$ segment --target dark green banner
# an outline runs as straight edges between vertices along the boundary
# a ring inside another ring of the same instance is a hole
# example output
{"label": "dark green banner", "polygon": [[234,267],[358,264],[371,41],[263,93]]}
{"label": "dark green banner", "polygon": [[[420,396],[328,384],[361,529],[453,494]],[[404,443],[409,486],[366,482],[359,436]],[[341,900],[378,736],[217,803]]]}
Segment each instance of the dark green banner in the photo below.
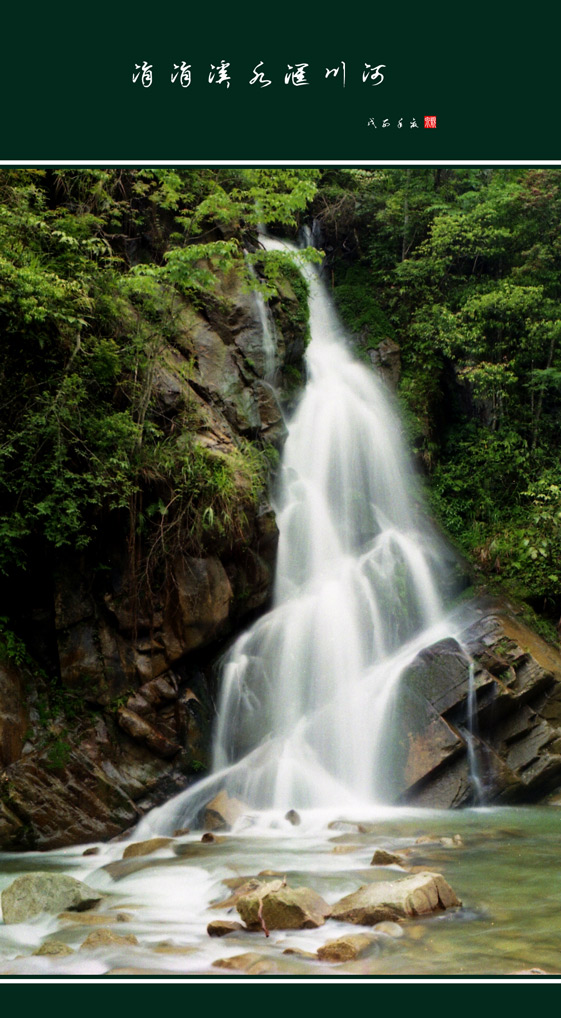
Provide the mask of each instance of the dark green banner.
{"label": "dark green banner", "polygon": [[128,4],[80,8],[65,2],[32,10],[20,5],[4,15],[2,61],[4,87],[0,161],[136,162],[147,166],[159,161],[348,161],[358,164],[373,160],[545,161],[561,159],[561,144],[555,108],[558,85],[557,33],[549,15],[529,11],[522,22],[508,6],[484,4],[379,5],[227,4],[222,1],[211,4],[143,6]]}

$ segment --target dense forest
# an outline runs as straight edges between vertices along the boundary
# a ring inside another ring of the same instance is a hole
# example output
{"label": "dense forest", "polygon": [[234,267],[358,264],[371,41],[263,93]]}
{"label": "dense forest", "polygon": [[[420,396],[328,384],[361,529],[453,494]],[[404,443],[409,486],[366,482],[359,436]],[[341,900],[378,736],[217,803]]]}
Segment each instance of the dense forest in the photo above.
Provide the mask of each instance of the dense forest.
{"label": "dense forest", "polygon": [[558,171],[534,169],[413,169],[333,170],[237,170],[233,169],[2,171],[0,201],[0,243],[2,354],[0,565],[8,594],[2,611],[6,636],[19,652],[18,621],[8,610],[24,572],[62,548],[83,549],[117,523],[150,559],[159,544],[160,565],[172,540],[205,549],[236,536],[247,499],[259,500],[279,452],[247,437],[231,459],[211,457],[191,440],[193,407],[167,420],[155,403],[152,387],[154,365],[163,341],[171,339],[186,306],[209,309],[224,300],[218,280],[235,271],[270,299],[276,294],[282,256],[257,249],[258,223],[293,236],[304,223],[316,221],[336,302],[363,358],[388,339],[399,346],[402,368],[398,390],[409,439],[426,479],[432,510],[450,537],[475,564],[477,578],[500,583],[554,624],[561,613],[561,478],[558,461],[561,368],[560,193]]}
{"label": "dense forest", "polygon": [[480,579],[507,587],[513,596],[526,600],[553,622],[560,616],[561,480],[558,463],[561,306],[559,280],[559,171],[502,169],[469,170],[417,168],[406,170],[357,170],[324,175],[316,199],[316,212],[332,244],[333,285],[340,310],[364,351],[389,336],[400,345],[403,370],[399,390],[412,443],[424,468],[432,509],[450,536],[473,561]]}

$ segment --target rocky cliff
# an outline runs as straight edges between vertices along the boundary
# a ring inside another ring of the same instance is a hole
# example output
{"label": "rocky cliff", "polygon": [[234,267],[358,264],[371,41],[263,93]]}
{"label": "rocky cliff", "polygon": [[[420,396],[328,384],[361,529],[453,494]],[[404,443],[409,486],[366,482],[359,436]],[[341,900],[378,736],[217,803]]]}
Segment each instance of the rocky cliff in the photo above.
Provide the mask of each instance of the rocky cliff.
{"label": "rocky cliff", "polygon": [[388,749],[388,781],[395,799],[415,805],[445,808],[484,803],[493,804],[530,803],[544,800],[561,785],[561,654],[523,623],[509,604],[482,598],[463,607],[465,627],[459,639],[448,639],[427,647],[403,673],[396,695],[397,736]]}
{"label": "rocky cliff", "polygon": [[[270,597],[278,534],[273,511],[264,499],[249,491],[248,469],[236,470],[241,449],[280,449],[285,431],[277,392],[267,380],[261,318],[254,294],[243,291],[234,277],[223,279],[214,298],[202,308],[183,303],[170,340],[160,343],[150,377],[150,411],[171,433],[189,421],[189,455],[201,453],[227,465],[238,509],[235,529],[227,535],[209,519],[200,541],[182,544],[162,537],[157,568],[150,569],[150,550],[115,523],[102,534],[107,555],[101,565],[90,550],[80,555],[60,554],[54,562],[44,562],[22,593],[27,606],[27,644],[34,660],[7,647],[0,668],[0,848],[46,848],[112,837],[134,824],[144,812],[191,782],[206,767],[213,702],[212,664],[223,645]],[[279,283],[279,296],[273,300],[277,350],[276,384],[286,397],[292,380],[299,375],[305,346],[306,316],[288,278]],[[158,479],[148,477],[146,483],[157,490]]]}

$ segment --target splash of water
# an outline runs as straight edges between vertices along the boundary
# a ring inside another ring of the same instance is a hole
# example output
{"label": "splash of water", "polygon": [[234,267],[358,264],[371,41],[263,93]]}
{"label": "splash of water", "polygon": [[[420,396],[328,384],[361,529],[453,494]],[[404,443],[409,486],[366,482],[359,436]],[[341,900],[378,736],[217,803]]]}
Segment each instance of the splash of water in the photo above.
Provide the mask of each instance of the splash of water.
{"label": "splash of water", "polygon": [[[156,827],[168,830],[193,820],[201,806],[222,786],[257,809],[341,806],[384,801],[383,768],[380,756],[387,706],[402,671],[422,648],[449,634],[440,597],[438,543],[422,513],[419,496],[400,435],[400,425],[383,383],[351,356],[346,336],[315,268],[303,268],[310,287],[310,341],[307,352],[307,386],[289,427],[275,504],[280,536],[273,608],[237,639],[223,661],[211,776],[159,809]],[[265,247],[288,247],[265,237]]]}

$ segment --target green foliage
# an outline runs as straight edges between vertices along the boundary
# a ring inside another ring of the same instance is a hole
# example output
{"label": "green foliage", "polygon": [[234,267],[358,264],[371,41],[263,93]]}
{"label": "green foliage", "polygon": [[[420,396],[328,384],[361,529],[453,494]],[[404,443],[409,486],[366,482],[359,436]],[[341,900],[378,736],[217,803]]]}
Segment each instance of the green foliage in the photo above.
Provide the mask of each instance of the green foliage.
{"label": "green foliage", "polygon": [[348,267],[334,287],[334,295],[341,317],[349,329],[360,337],[360,345],[364,347],[374,347],[387,338],[395,339],[395,331],[378,302],[373,291],[371,276],[366,265],[359,263]]}
{"label": "green foliage", "polygon": [[[154,415],[154,370],[164,345],[175,340],[177,323],[186,300],[207,303],[219,278],[234,270],[247,282],[250,278],[245,246],[255,247],[257,224],[270,223],[294,228],[315,191],[319,170],[176,169],[97,169],[5,171],[0,175],[0,328],[3,340],[0,358],[0,571],[9,576],[28,565],[30,550],[84,549],[111,517],[129,518],[129,532],[151,534],[157,524],[181,523],[176,532],[186,533],[193,548],[216,537],[230,541],[243,527],[244,501],[254,499],[268,468],[245,446],[228,463],[212,457],[191,440],[192,421],[186,410],[172,442]],[[260,263],[262,273],[256,284],[272,295],[286,273],[294,273],[283,253],[257,251],[250,257]]]}
{"label": "green foliage", "polygon": [[22,666],[31,664],[31,660],[27,650],[26,644],[16,635],[11,627],[10,619],[6,616],[0,616],[0,661],[4,661],[11,662],[18,666]]}
{"label": "green foliage", "polygon": [[68,762],[71,752],[72,747],[65,737],[61,735],[49,746],[47,753],[47,767],[52,770],[56,770],[63,769]]}
{"label": "green foliage", "polygon": [[[380,309],[401,348],[402,370],[399,397],[405,409],[407,434],[427,475],[432,507],[453,537],[487,576],[513,585],[555,617],[561,613],[556,522],[547,514],[555,498],[549,487],[559,481],[554,469],[560,453],[561,367],[561,180],[559,169],[464,169],[417,167],[408,169],[328,170],[323,175],[314,206],[328,242],[335,298],[348,325],[356,332],[380,336],[376,307]],[[544,482],[552,502],[545,502]]]}

